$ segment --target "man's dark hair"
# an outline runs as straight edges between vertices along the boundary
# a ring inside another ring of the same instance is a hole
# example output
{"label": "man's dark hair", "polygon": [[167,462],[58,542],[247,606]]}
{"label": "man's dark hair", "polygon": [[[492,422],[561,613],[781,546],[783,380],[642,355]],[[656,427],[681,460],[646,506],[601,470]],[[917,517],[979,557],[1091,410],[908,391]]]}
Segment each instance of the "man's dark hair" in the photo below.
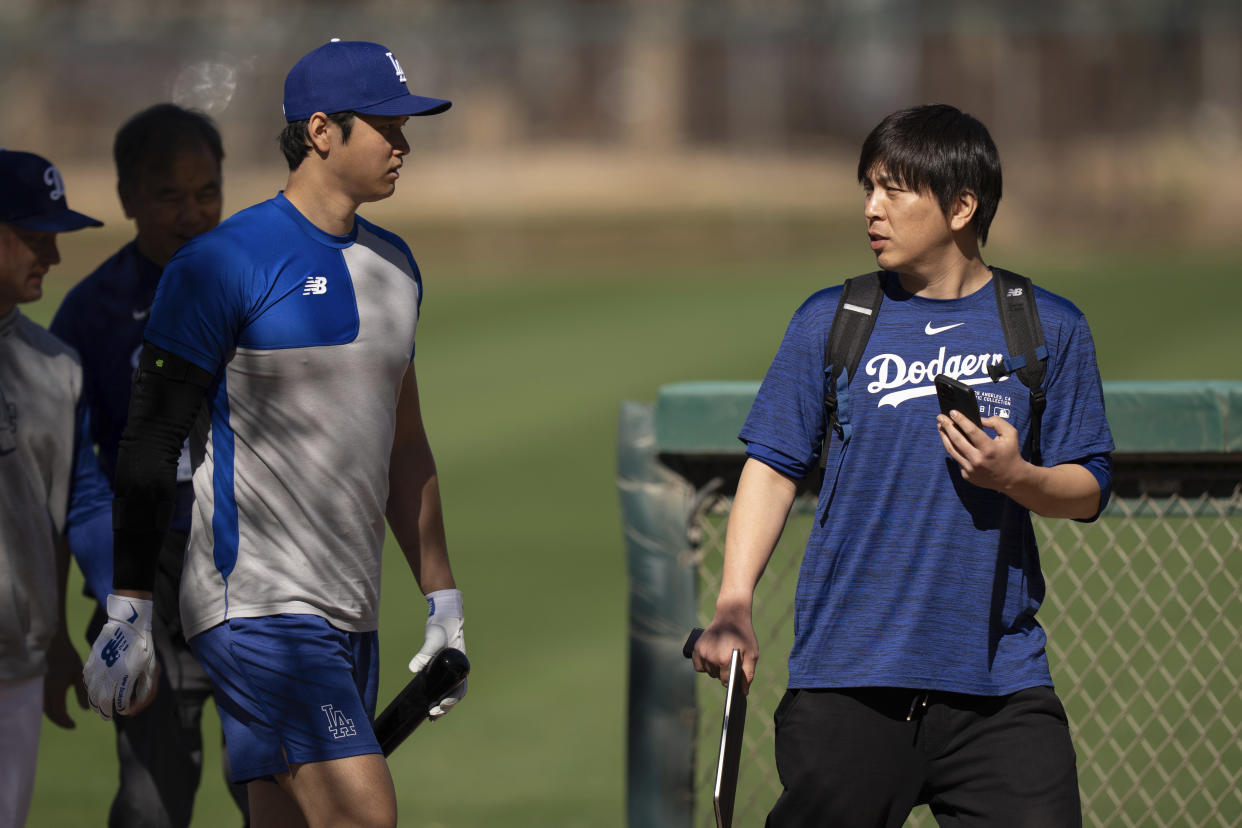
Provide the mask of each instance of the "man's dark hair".
{"label": "man's dark hair", "polygon": [[874,128],[863,143],[857,174],[860,183],[864,183],[877,164],[882,165],[890,177],[908,188],[933,195],[946,215],[954,198],[966,191],[972,192],[978,201],[973,223],[980,245],[984,245],[1002,193],[1002,175],[998,151],[986,127],[975,118],[951,106],[936,104],[905,109],[889,115]]}
{"label": "man's dark hair", "polygon": [[[308,134],[309,118],[288,123],[278,137],[278,143],[291,171],[295,171],[309,154],[311,147]],[[328,118],[339,126],[342,133],[342,141],[348,142],[352,129],[355,114],[352,110],[327,114]]]}
{"label": "man's dark hair", "polygon": [[118,177],[118,188],[122,193],[132,192],[141,173],[145,171],[162,172],[170,168],[177,156],[184,151],[201,147],[206,148],[219,164],[223,160],[224,152],[220,133],[211,118],[203,112],[184,108],[172,103],[160,103],[143,110],[128,119],[118,131],[114,140],[113,155]]}

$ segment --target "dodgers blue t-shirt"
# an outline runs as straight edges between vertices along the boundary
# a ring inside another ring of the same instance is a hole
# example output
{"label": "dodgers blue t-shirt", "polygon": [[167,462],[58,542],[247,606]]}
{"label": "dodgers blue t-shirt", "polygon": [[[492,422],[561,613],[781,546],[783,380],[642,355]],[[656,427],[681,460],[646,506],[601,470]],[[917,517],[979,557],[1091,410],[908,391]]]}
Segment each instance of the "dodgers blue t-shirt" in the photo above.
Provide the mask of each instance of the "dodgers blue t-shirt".
{"label": "dodgers blue t-shirt", "polygon": [[[790,688],[889,686],[998,696],[1036,685],[1051,685],[1043,629],[1035,619],[1045,591],[1028,510],[1002,494],[967,483],[941,443],[936,420],[939,409],[932,377],[942,372],[974,386],[983,416],[1004,417],[1015,427],[1024,446],[1030,425],[1028,390],[1015,376],[993,383],[986,367],[1008,354],[992,283],[960,299],[936,300],[907,294],[894,274],[885,274],[885,296],[858,370],[848,389],[852,436],[847,445],[834,433],[814,522],[801,567],[795,602],[795,638],[789,661]],[[842,286],[814,293],[795,313],[740,435],[751,455],[787,475],[800,478],[817,463],[824,433],[825,347]],[[1045,383],[1048,403],[1041,422],[1043,465],[1082,462],[1101,484],[1101,509],[1111,486],[1111,443],[1094,345],[1085,317],[1072,303],[1036,286],[1035,297],[1049,354]]]}
{"label": "dodgers blue t-shirt", "polygon": [[[132,384],[151,307],[163,269],[143,256],[132,240],[69,291],[52,321],[49,329],[79,352],[83,371],[83,397],[89,409],[92,441],[98,445],[98,465],[110,484],[114,479],[119,445],[127,419]],[[178,482],[171,525],[174,531],[189,532],[193,494],[190,482],[190,462],[188,450],[183,450],[178,467]]]}

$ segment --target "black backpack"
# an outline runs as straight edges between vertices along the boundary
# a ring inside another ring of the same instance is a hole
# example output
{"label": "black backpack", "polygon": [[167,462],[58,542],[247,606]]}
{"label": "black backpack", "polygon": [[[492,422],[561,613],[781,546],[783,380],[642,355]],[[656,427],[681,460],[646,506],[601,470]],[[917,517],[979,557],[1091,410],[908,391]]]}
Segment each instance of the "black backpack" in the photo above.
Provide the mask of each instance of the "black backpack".
{"label": "black backpack", "polygon": [[[849,442],[853,428],[849,402],[848,384],[855,374],[874,325],[883,297],[880,271],[847,279],[832,323],[824,360],[826,378],[824,443],[820,455],[820,468],[825,467],[833,428],[840,432],[844,444]],[[1041,419],[1047,401],[1043,385],[1048,353],[1044,341],[1031,281],[1026,277],[998,268],[992,268],[996,301],[1010,356],[1000,362],[989,365],[988,374],[994,382],[1014,373],[1029,390],[1031,421],[1027,446],[1023,453],[1036,465],[1041,465]]]}

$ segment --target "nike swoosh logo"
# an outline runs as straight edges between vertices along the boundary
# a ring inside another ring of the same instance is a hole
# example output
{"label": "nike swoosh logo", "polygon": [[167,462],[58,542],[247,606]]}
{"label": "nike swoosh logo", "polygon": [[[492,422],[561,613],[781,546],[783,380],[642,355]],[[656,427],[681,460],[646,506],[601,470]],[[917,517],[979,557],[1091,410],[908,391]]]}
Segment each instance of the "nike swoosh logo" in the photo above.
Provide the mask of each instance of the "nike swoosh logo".
{"label": "nike swoosh logo", "polygon": [[928,322],[925,328],[925,333],[930,336],[935,335],[959,326],[965,323],[956,323],[944,326],[937,327]]}
{"label": "nike swoosh logo", "polygon": [[140,321],[144,319],[149,315],[150,309],[138,309],[132,310],[132,316],[135,321]]}
{"label": "nike swoosh logo", "polygon": [[138,613],[136,609],[132,603],[129,603],[130,606],[133,613],[129,619],[127,619],[127,623],[131,624],[137,619]]}

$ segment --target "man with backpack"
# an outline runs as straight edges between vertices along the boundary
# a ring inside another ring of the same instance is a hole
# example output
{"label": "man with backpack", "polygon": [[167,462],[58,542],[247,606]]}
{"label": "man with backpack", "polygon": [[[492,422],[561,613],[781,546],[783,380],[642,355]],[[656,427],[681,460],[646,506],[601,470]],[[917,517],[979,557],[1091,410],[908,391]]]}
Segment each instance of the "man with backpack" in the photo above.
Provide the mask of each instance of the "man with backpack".
{"label": "man with backpack", "polygon": [[[1069,826],[1081,823],[1075,757],[1064,710],[1052,688],[1043,630],[1034,618],[1045,592],[1029,514],[1093,521],[1108,502],[1112,448],[1091,332],[1074,304],[984,262],[980,253],[1001,195],[1001,167],[994,143],[981,122],[947,105],[903,109],[885,118],[863,143],[857,176],[864,189],[866,228],[881,271],[814,294],[796,311],[740,435],[748,452],[728,526],[723,577],[714,619],[695,646],[695,669],[726,677],[733,648],[741,649],[746,680],[752,681],[759,656],[751,615],[754,588],[784,527],[798,481],[820,463],[825,476],[797,587],[788,689],[775,714],[777,767],[783,786],[767,825],[901,826],[914,805],[927,803],[941,825]],[[940,413],[933,379],[945,373],[976,390],[983,428],[958,412]]]}

